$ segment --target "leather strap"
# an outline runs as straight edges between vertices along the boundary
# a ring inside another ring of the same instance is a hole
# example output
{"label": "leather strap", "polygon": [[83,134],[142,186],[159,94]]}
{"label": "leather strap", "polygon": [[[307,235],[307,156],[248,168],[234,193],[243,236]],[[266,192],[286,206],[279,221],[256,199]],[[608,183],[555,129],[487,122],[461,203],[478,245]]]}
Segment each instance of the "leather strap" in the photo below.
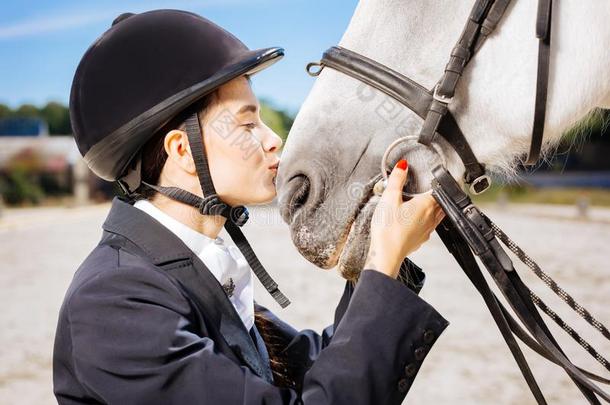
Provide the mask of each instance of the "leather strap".
{"label": "leather strap", "polygon": [[532,135],[529,153],[525,163],[527,165],[534,165],[538,160],[540,155],[545,125],[546,109],[549,77],[550,57],[551,31],[552,5],[552,0],[539,0],[538,5],[536,27],[536,35],[539,41],[538,52],[536,95],[534,109],[534,115]]}
{"label": "leather strap", "polygon": [[452,228],[445,224],[445,228],[436,229],[444,242],[450,238],[446,233],[450,230],[456,240],[445,243],[476,287],[482,295],[521,369],[538,403],[545,403],[528,368],[524,367],[521,354],[512,348],[513,340],[505,335],[506,326],[502,320],[506,318],[504,314],[500,317],[498,305],[491,301],[484,278],[478,276],[479,269],[474,258],[468,260],[470,250],[480,258],[518,317],[539,346],[540,351],[543,351],[565,370],[591,404],[600,404],[595,394],[610,402],[610,396],[590,381],[592,374],[581,370],[568,360],[537,311],[527,288],[522,282],[514,268],[510,259],[501,248],[491,228],[484,218],[448,172],[440,166],[433,170],[435,178],[433,195],[447,214],[447,221],[451,223]]}
{"label": "leather strap", "polygon": [[226,204],[215,194],[202,198],[185,190],[175,187],[158,186],[142,181],[142,184],[172,199],[197,208],[202,215],[221,215],[241,227],[246,223],[249,218],[249,212],[245,206],[237,206],[233,207]]}
{"label": "leather strap", "polygon": [[237,225],[231,221],[225,221],[225,228],[230,236],[242,253],[260,282],[282,308],[286,307],[290,304],[290,300],[279,290],[278,285],[267,272],[252,249],[245,236]]}
{"label": "leather strap", "polygon": [[501,304],[490,289],[482,274],[470,249],[463,249],[464,245],[454,224],[447,217],[436,229],[437,233],[448,250],[454,257],[464,272],[481,295],[505,341],[520,369],[531,391],[539,404],[545,404],[546,402],[543,395],[519,346],[510,330],[510,326],[502,311]]}
{"label": "leather strap", "polygon": [[437,93],[441,97],[449,99],[453,97],[458,83],[465,68],[473,57],[483,44],[489,35],[494,31],[509,5],[512,0],[477,0],[472,9],[468,20],[458,40],[451,53],[450,59],[446,66],[444,75],[439,81]]}
{"label": "leather strap", "polygon": [[[424,123],[419,135],[419,143],[428,144],[433,141],[437,130],[446,138],[450,137],[455,138],[456,129],[452,127],[448,130],[440,131],[439,126],[444,117],[449,113],[447,107],[454,96],[457,86],[465,68],[475,53],[482,45],[486,38],[496,27],[511,0],[477,0],[472,9],[468,20],[456,44],[452,50],[449,61],[446,65],[443,75],[434,89],[434,99],[431,103],[427,112]],[[470,184],[476,179],[484,175],[484,167],[475,159],[476,165],[472,164],[472,160],[469,161],[471,167],[466,167],[466,182]],[[463,146],[449,142],[460,155],[458,149]],[[489,184],[476,184],[482,190],[487,188]],[[459,129],[456,123],[455,127]]]}
{"label": "leather strap", "polygon": [[443,75],[438,84],[437,90],[437,94],[444,98],[450,99],[454,96],[456,87],[465,67],[472,57],[477,39],[483,23],[490,10],[493,0],[477,0],[472,8],[471,13],[459,39],[453,49]]}
{"label": "leather strap", "polygon": [[485,20],[481,24],[481,28],[477,42],[475,46],[475,54],[482,45],[487,38],[495,29],[502,18],[507,8],[510,4],[512,0],[496,0],[490,9]]}
{"label": "leather strap", "polygon": [[338,46],[332,46],[324,52],[320,61],[321,67],[329,67],[379,90],[397,101],[411,110],[421,118],[425,118],[428,109],[432,100],[432,93],[419,84],[398,72],[354,51]]}
{"label": "leather strap", "polygon": [[[437,232],[443,242],[483,298],[504,339],[518,364],[531,390],[539,403],[544,403],[544,399],[527,363],[520,349],[510,331],[531,349],[545,359],[560,366],[559,362],[521,327],[491,290],[487,284],[471,251],[463,246],[457,230],[449,220],[445,220],[437,227]],[[589,378],[610,386],[610,380],[590,372],[577,366],[579,371]]]}

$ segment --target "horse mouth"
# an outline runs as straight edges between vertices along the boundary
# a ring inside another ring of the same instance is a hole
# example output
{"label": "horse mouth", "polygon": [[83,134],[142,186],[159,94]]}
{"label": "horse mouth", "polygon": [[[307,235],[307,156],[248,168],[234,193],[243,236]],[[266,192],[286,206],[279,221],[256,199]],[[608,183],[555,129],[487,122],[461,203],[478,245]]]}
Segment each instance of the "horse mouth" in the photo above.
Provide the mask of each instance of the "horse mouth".
{"label": "horse mouth", "polygon": [[[351,274],[350,278],[354,278],[352,274],[359,274],[364,262],[368,248],[370,219],[379,197],[374,194],[373,189],[375,184],[382,175],[378,175],[364,183],[352,183],[348,186],[349,204],[350,208],[340,223],[335,222],[338,218],[331,218],[327,221],[321,220],[326,215],[331,215],[323,197],[315,199],[316,203],[307,208],[305,204],[312,204],[310,197],[309,183],[305,179],[288,186],[295,189],[286,189],[284,196],[290,199],[285,204],[280,204],[282,215],[290,227],[294,245],[305,258],[315,265],[323,269],[330,269],[339,264],[339,271],[344,276]],[[361,252],[361,260],[356,260],[357,252]],[[357,190],[357,194],[353,193],[352,190]]]}
{"label": "horse mouth", "polygon": [[370,242],[370,225],[373,214],[379,200],[379,197],[375,195],[370,195],[364,203],[359,208],[353,220],[346,225],[347,232],[343,241],[338,250],[338,260],[337,264],[339,272],[345,279],[352,280],[356,279],[364,266]]}
{"label": "horse mouth", "polygon": [[371,219],[380,197],[374,194],[373,190],[375,183],[382,177],[379,175],[369,181],[362,189],[362,198],[359,200],[358,205],[353,214],[352,219],[345,224],[341,240],[337,243],[336,262],[339,271],[343,277],[349,280],[355,280],[364,266],[369,245],[370,239],[370,225]]}

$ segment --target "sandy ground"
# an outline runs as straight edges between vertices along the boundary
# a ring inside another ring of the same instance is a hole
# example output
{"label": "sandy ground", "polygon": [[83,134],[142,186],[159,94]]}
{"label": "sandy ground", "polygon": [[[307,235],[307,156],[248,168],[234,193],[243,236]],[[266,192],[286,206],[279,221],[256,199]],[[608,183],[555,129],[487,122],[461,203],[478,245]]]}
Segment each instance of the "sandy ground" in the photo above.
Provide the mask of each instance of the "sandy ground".
{"label": "sandy ground", "polygon": [[[52,346],[58,311],[65,291],[76,268],[98,241],[109,204],[88,207],[6,210],[0,221],[0,322],[3,326],[0,330],[0,404],[45,404],[56,403],[52,394],[51,373]],[[414,404],[530,404],[534,401],[491,318],[476,292],[445,250],[435,235],[426,246],[411,257],[427,272],[428,280],[421,295],[452,323],[428,356],[405,403]],[[597,210],[592,221],[572,219],[574,208],[520,207],[501,209],[490,207],[485,211],[548,272],[605,324],[610,324],[610,220],[610,210]],[[288,309],[282,311],[257,284],[257,299],[271,308],[296,327],[320,330],[332,322],[334,309],[342,292],[344,283],[334,271],[320,271],[300,257],[291,243],[287,229],[273,207],[253,209],[251,220],[244,230],[262,261],[273,274],[282,289],[294,302]],[[560,369],[541,360],[525,348],[533,369],[550,404],[578,404],[586,402]],[[604,354],[610,358],[610,343],[571,312],[523,267],[518,267],[524,279]],[[571,359],[603,374],[602,369],[578,346],[558,330],[557,334]]]}

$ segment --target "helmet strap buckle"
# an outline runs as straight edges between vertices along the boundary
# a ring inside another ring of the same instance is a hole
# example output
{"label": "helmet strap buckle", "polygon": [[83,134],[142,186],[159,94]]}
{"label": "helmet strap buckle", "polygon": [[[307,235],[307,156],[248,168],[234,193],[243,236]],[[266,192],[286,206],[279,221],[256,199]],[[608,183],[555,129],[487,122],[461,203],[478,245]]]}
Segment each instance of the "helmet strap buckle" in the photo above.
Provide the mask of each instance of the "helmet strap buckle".
{"label": "helmet strap buckle", "polygon": [[130,166],[126,175],[117,180],[117,182],[123,191],[126,195],[131,197],[135,194],[135,190],[138,189],[141,184],[141,151],[139,151],[133,160]]}

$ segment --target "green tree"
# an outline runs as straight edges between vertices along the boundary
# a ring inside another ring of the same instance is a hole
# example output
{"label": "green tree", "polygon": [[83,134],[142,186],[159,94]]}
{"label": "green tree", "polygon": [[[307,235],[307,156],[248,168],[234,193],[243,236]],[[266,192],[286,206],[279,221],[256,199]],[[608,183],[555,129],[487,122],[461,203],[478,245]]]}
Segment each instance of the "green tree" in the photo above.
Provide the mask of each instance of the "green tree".
{"label": "green tree", "polygon": [[48,102],[40,111],[41,115],[48,123],[50,134],[63,135],[72,134],[69,113],[69,109],[60,103],[56,102]]}
{"label": "green tree", "polygon": [[0,119],[3,118],[10,116],[12,113],[11,108],[4,104],[0,104]]}
{"label": "green tree", "polygon": [[282,120],[283,124],[286,129],[286,136],[287,136],[294,122],[294,116],[284,111],[280,110],[277,112],[279,113]]}
{"label": "green tree", "polygon": [[23,104],[12,114],[13,116],[24,117],[41,117],[41,115],[39,109],[35,106],[31,104]]}
{"label": "green tree", "polygon": [[261,101],[261,118],[266,125],[267,125],[282,138],[285,142],[289,131],[291,127],[294,120],[289,114],[284,111],[278,109],[271,106],[270,103],[266,101]]}
{"label": "green tree", "polygon": [[261,118],[265,124],[269,126],[270,128],[284,139],[285,139],[287,132],[284,123],[280,114],[269,106],[265,104],[261,104]]}

